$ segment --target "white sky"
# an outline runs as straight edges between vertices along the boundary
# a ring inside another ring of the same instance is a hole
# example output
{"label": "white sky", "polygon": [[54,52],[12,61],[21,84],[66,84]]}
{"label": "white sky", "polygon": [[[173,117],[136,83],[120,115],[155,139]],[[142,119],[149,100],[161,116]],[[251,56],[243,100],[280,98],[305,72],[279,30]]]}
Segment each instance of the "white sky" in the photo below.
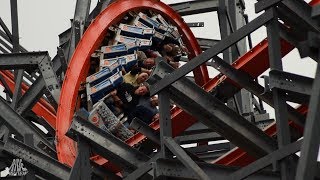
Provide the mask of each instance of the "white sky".
{"label": "white sky", "polygon": [[[70,21],[73,17],[76,0],[18,0],[19,27],[20,39],[20,44],[30,51],[49,51],[50,56],[54,57],[56,53],[56,48],[58,45],[58,35],[70,27]],[[220,38],[217,17],[216,13],[204,13],[206,14],[188,16],[184,17],[186,22],[205,22],[205,27],[201,28],[194,28],[192,29],[196,37],[218,39]],[[316,67],[316,63],[308,58],[301,60],[297,50],[295,50],[285,57],[284,66],[284,71],[292,72],[310,77],[314,77]],[[0,5],[0,16],[9,27],[11,30],[10,13],[10,0],[1,0]],[[254,46],[266,37],[266,33],[265,28],[261,28],[252,34],[253,44]],[[245,0],[246,6],[246,12],[249,16],[250,21],[258,15],[254,13],[254,3],[257,1],[251,0]],[[184,0],[162,0],[166,3],[176,3],[186,1]],[[97,0],[92,0],[91,8],[96,5]],[[269,113],[274,117],[273,109],[268,108]],[[217,72],[210,69],[210,75],[213,76]],[[311,0],[307,0],[308,3]]]}
{"label": "white sky", "polygon": [[[58,35],[69,27],[70,27],[70,21],[73,17],[75,6],[75,0],[54,0],[56,1],[48,0],[18,0],[19,27],[20,39],[20,44],[30,51],[49,51],[50,56],[54,57],[56,53],[56,48],[58,45]],[[220,38],[216,13],[204,13],[206,14],[188,16],[184,17],[186,22],[197,22],[201,21],[205,23],[205,27],[201,28],[193,28],[194,34],[198,37],[217,39]],[[308,60],[300,60],[299,56],[296,50],[284,58],[290,61],[284,61],[284,68],[286,71],[298,73],[310,77],[314,77],[315,69],[315,62]],[[10,0],[1,0],[0,5],[0,16],[9,27],[11,25],[10,18]],[[266,33],[265,28],[261,28],[252,34],[253,44],[256,44],[266,37]],[[254,12],[254,3],[257,1],[249,0],[245,0],[246,6],[246,12],[249,16],[250,20],[257,16]],[[186,0],[162,0],[166,3],[173,3],[182,2]],[[93,8],[98,0],[92,0],[92,6]]]}
{"label": "white sky", "polygon": [[[56,1],[48,0],[18,0],[19,25],[20,43],[21,44],[30,51],[49,51],[50,56],[54,57],[56,53],[56,48],[58,45],[58,35],[69,27],[70,27],[70,19],[72,19],[75,7],[75,0],[54,0]],[[216,13],[204,13],[206,14],[188,16],[184,17],[186,22],[197,22],[201,21],[205,22],[205,27],[201,28],[193,28],[194,34],[199,37],[218,39],[220,38]],[[307,60],[300,60],[299,56],[296,50],[288,55],[285,59],[291,59],[288,61],[284,61],[284,68],[286,71],[298,73],[306,76],[313,77],[315,72],[315,62]],[[1,0],[0,5],[0,16],[9,27],[10,25],[10,0]],[[256,44],[266,37],[266,33],[265,28],[261,28],[252,34],[253,44]],[[254,3],[257,1],[249,0],[245,0],[246,6],[246,12],[249,16],[250,20],[257,16],[254,12]],[[186,0],[162,0],[166,3],[173,3],[182,2]],[[92,6],[93,8],[98,0],[92,0]]]}

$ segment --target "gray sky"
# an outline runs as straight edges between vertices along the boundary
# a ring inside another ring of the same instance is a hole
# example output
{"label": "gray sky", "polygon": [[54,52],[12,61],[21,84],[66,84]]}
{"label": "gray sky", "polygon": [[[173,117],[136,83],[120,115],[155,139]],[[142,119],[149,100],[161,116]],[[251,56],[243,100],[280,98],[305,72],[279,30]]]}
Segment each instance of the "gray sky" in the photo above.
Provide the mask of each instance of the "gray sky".
{"label": "gray sky", "polygon": [[[70,19],[72,19],[75,7],[75,0],[18,0],[19,26],[20,42],[24,47],[30,51],[42,51],[47,50],[52,58],[56,53],[56,48],[58,45],[58,35],[69,27],[70,27]],[[204,13],[206,14],[189,16],[184,17],[186,22],[196,22],[201,21],[205,22],[205,27],[201,28],[193,28],[194,34],[199,37],[218,39],[220,38],[216,13]],[[306,76],[313,77],[315,72],[315,62],[308,60],[300,60],[299,56],[296,50],[284,58],[290,61],[284,60],[284,69],[291,72],[295,72]],[[0,5],[0,17],[5,21],[8,26],[11,26],[10,17],[10,0],[1,0]],[[252,34],[254,46],[266,37],[266,33],[265,28],[261,28]],[[257,16],[254,12],[254,3],[257,1],[249,0],[245,0],[246,6],[246,12],[249,16],[250,20]],[[186,0],[163,0],[164,3],[181,2]],[[93,8],[98,0],[92,0],[92,6]]]}
{"label": "gray sky", "polygon": [[[69,27],[70,27],[70,19],[72,19],[75,7],[75,0],[18,0],[19,25],[20,41],[21,44],[30,51],[49,51],[51,58],[56,54],[56,48],[58,45],[58,35]],[[184,17],[186,22],[194,22],[201,21],[205,22],[205,27],[201,28],[193,28],[194,34],[199,37],[218,39],[220,38],[218,25],[217,22],[217,17],[216,13],[204,13],[206,14],[189,16]],[[313,77],[315,72],[315,64],[313,61],[305,60],[300,60],[299,56],[295,50],[284,59],[291,59],[288,61],[284,61],[284,69],[288,71],[295,72],[311,77]],[[10,0],[1,0],[0,5],[0,17],[5,21],[8,26],[11,26],[10,17]],[[254,5],[255,1],[251,0],[245,0],[246,4],[246,12],[249,16],[250,20],[257,16],[254,12]],[[265,28],[261,28],[261,29],[253,33],[253,43],[256,44],[266,37]],[[178,2],[182,2],[185,0],[162,0],[166,3]],[[93,8],[98,0],[92,0],[92,6]]]}
{"label": "gray sky", "polygon": [[[22,45],[29,51],[49,51],[50,56],[53,57],[56,55],[56,49],[58,45],[58,35],[70,27],[70,21],[73,17],[75,8],[76,0],[18,0],[19,27],[20,43]],[[212,12],[199,15],[184,16],[184,20],[187,22],[204,22],[206,26],[192,29],[196,37],[199,37],[215,39],[220,39],[220,35],[218,23],[217,12]],[[301,59],[297,50],[295,49],[285,57],[283,66],[285,71],[291,72],[310,77],[314,77],[316,67],[316,63],[309,58]],[[11,29],[10,10],[10,0],[1,0],[0,5],[0,16]],[[266,37],[266,31],[263,26],[252,34],[253,45],[257,44]],[[254,3],[257,1],[251,0],[245,0],[246,5],[246,9],[245,13],[249,15],[249,20],[251,20],[258,16],[254,11]],[[209,68],[210,77],[213,77],[219,73],[214,68]],[[161,0],[166,3],[174,3],[183,2],[187,0]],[[266,107],[272,118],[274,117],[274,110],[266,105]],[[95,7],[97,0],[91,0],[91,8]],[[263,83],[262,79],[259,78],[259,83]],[[264,75],[268,75],[269,70],[264,73]]]}
{"label": "gray sky", "polygon": [[[18,6],[20,42],[27,50],[32,51],[49,51],[51,57],[54,57],[56,53],[56,48],[58,45],[58,35],[70,27],[70,21],[73,17],[74,12],[75,8],[76,0],[18,0]],[[0,16],[5,22],[9,26],[11,26],[10,13],[10,0],[1,0],[0,5]],[[93,8],[98,0],[92,0],[92,6]]]}
{"label": "gray sky", "polygon": [[[76,0],[18,0],[19,26],[20,40],[20,44],[30,51],[49,51],[50,56],[54,57],[56,53],[56,48],[58,45],[58,35],[70,27],[70,21],[73,17]],[[185,16],[184,18],[186,22],[205,22],[205,27],[201,28],[194,28],[192,29],[196,37],[218,39],[220,38],[217,18],[217,14],[213,12],[214,13],[207,13],[200,15]],[[308,58],[300,59],[299,53],[295,50],[284,58],[284,70],[290,72],[310,77],[314,77],[316,67],[316,63]],[[10,14],[10,0],[1,0],[0,5],[0,16],[11,29]],[[252,34],[253,40],[253,45],[255,45],[266,37],[266,33],[265,28],[261,28]],[[246,6],[246,12],[249,16],[250,21],[258,15],[254,13],[254,3],[257,1],[249,0],[245,0]],[[173,3],[182,2],[185,0],[162,0],[166,3]],[[210,77],[213,77],[217,72],[210,68]],[[274,116],[274,110],[268,107],[268,111],[273,118]],[[92,8],[96,5],[97,0],[92,0]],[[308,3],[311,0],[307,0]]]}

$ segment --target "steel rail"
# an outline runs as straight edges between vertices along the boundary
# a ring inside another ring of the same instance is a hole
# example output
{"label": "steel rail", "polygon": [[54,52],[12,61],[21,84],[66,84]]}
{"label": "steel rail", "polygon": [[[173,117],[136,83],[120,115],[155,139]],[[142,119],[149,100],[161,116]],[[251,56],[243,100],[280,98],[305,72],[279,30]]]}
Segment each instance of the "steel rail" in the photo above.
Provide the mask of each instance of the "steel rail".
{"label": "steel rail", "polygon": [[[70,61],[69,67],[66,73],[65,79],[62,87],[57,116],[57,130],[56,134],[57,138],[57,147],[58,157],[61,162],[71,166],[74,162],[76,154],[73,141],[65,136],[66,133],[70,125],[76,104],[80,83],[86,78],[89,67],[89,63],[90,55],[98,48],[102,41],[108,27],[113,24],[120,21],[123,16],[129,11],[146,9],[154,11],[161,14],[166,18],[171,20],[174,25],[179,28],[179,31],[187,47],[191,52],[190,58],[197,56],[202,52],[198,43],[191,30],[179,15],[169,6],[159,1],[153,0],[138,0],[134,1],[126,0],[120,0],[111,4],[99,15],[97,17],[87,29],[79,43]],[[207,69],[205,65],[204,65],[194,70],[195,80],[199,85],[205,84],[209,79]]]}

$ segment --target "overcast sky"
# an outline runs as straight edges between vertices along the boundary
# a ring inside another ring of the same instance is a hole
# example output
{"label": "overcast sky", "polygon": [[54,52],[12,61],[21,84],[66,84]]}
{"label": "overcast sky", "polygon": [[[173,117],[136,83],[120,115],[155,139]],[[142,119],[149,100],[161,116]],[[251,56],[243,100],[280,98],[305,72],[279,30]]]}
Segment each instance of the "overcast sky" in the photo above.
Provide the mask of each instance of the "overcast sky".
{"label": "overcast sky", "polygon": [[[49,51],[51,57],[54,57],[56,53],[56,48],[58,45],[58,35],[69,27],[70,27],[70,19],[72,19],[75,7],[76,0],[18,0],[19,25],[20,41],[23,46],[30,51]],[[186,22],[196,22],[201,21],[205,22],[205,27],[201,28],[193,28],[194,34],[198,37],[218,39],[220,38],[218,25],[217,22],[217,17],[216,13],[206,13],[201,15],[189,16],[184,17]],[[299,60],[299,56],[295,50],[290,57],[290,55],[284,59],[290,59],[290,61],[285,61],[284,67],[286,71],[297,72],[310,77],[314,77],[315,63],[308,60]],[[10,18],[10,0],[1,0],[0,5],[0,16],[6,23],[9,27],[11,25]],[[250,20],[257,16],[254,12],[254,3],[257,1],[251,0],[245,0],[246,6],[246,12],[249,16]],[[266,37],[265,28],[261,28],[262,30],[253,33],[253,42],[256,44]],[[183,0],[162,0],[166,3],[175,3],[185,1]],[[93,8],[98,0],[92,0],[92,6]],[[292,62],[293,58],[298,61]]]}
{"label": "overcast sky", "polygon": [[[76,0],[18,0],[19,27],[20,39],[20,44],[30,51],[49,51],[50,56],[54,57],[56,53],[56,49],[58,45],[58,35],[70,27],[70,19],[72,19],[74,13]],[[220,37],[219,29],[216,12],[206,13],[199,15],[185,16],[184,18],[186,22],[204,22],[206,27],[196,28],[192,28],[193,31],[196,37],[202,37],[204,38],[219,39]],[[290,72],[310,77],[314,77],[316,67],[316,63],[308,58],[301,59],[296,49],[284,58],[284,70]],[[11,29],[10,14],[10,0],[0,0],[0,16]],[[264,26],[252,34],[254,46],[266,37],[266,32]],[[254,3],[257,1],[251,0],[245,0],[246,6],[246,12],[249,16],[249,20],[253,19],[258,15],[254,13]],[[162,0],[166,3],[175,3],[182,2],[185,0]],[[210,69],[210,77],[212,77],[218,73],[214,70]],[[91,7],[95,7],[97,0],[92,0]],[[272,118],[274,113],[270,111]]]}
{"label": "overcast sky", "polygon": [[[70,21],[73,17],[75,8],[76,0],[18,0],[19,27],[20,43],[22,45],[29,51],[49,51],[50,56],[53,57],[56,55],[56,49],[58,45],[58,35],[70,27]],[[206,13],[199,15],[184,16],[184,20],[187,22],[204,22],[206,26],[199,28],[192,28],[193,31],[196,37],[199,37],[215,39],[220,39],[220,35],[217,17],[217,13],[214,12],[210,13]],[[301,59],[297,50],[294,50],[285,57],[284,58],[284,70],[290,72],[310,77],[314,77],[316,67],[316,63],[308,58]],[[0,0],[0,16],[11,29],[10,10],[10,0]],[[264,26],[252,34],[253,45],[257,44],[266,37],[266,31]],[[258,15],[254,13],[254,3],[257,1],[251,0],[245,0],[246,5],[246,9],[245,13],[249,15],[249,20],[251,20],[258,16]],[[176,3],[186,1],[184,0],[162,0],[166,3]],[[211,78],[218,73],[212,68],[208,70]],[[91,0],[91,8],[95,7],[97,0]],[[272,118],[275,116],[272,109],[268,108]],[[260,83],[263,83],[261,78]],[[307,0],[308,3],[311,0]]]}
{"label": "overcast sky", "polygon": [[[20,40],[20,44],[30,51],[49,51],[50,56],[54,57],[56,53],[56,49],[58,45],[58,35],[70,27],[70,19],[72,19],[74,13],[76,0],[18,0],[19,28]],[[196,37],[201,37],[205,38],[218,39],[220,38],[217,17],[215,12],[198,15],[188,16],[184,17],[186,22],[204,22],[206,27],[200,28],[192,28],[193,31]],[[314,77],[316,67],[316,63],[308,58],[300,59],[299,53],[295,50],[284,58],[284,70],[290,72],[310,77]],[[0,0],[0,16],[9,27],[11,30],[10,13],[10,0]],[[245,0],[246,6],[246,12],[249,16],[249,20],[253,19],[258,15],[254,13],[254,3],[257,1],[251,0]],[[266,34],[265,28],[261,28],[252,34],[253,40],[253,44],[255,45],[265,38]],[[185,0],[162,0],[166,3],[173,3],[182,2]],[[216,71],[210,70],[210,76],[216,75]],[[268,108],[269,113],[274,117],[273,109]],[[97,0],[92,0],[92,7],[96,6]],[[311,0],[307,0],[308,3]]]}

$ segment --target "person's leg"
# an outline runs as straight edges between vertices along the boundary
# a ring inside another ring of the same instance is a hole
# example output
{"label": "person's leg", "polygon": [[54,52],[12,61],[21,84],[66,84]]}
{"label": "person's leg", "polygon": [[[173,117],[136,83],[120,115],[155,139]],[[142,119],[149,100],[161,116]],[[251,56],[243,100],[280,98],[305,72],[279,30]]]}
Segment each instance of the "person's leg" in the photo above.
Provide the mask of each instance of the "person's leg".
{"label": "person's leg", "polygon": [[135,117],[139,118],[140,119],[144,122],[149,125],[152,121],[152,119],[155,114],[152,110],[146,107],[142,106],[138,106],[135,111],[134,116]]}

